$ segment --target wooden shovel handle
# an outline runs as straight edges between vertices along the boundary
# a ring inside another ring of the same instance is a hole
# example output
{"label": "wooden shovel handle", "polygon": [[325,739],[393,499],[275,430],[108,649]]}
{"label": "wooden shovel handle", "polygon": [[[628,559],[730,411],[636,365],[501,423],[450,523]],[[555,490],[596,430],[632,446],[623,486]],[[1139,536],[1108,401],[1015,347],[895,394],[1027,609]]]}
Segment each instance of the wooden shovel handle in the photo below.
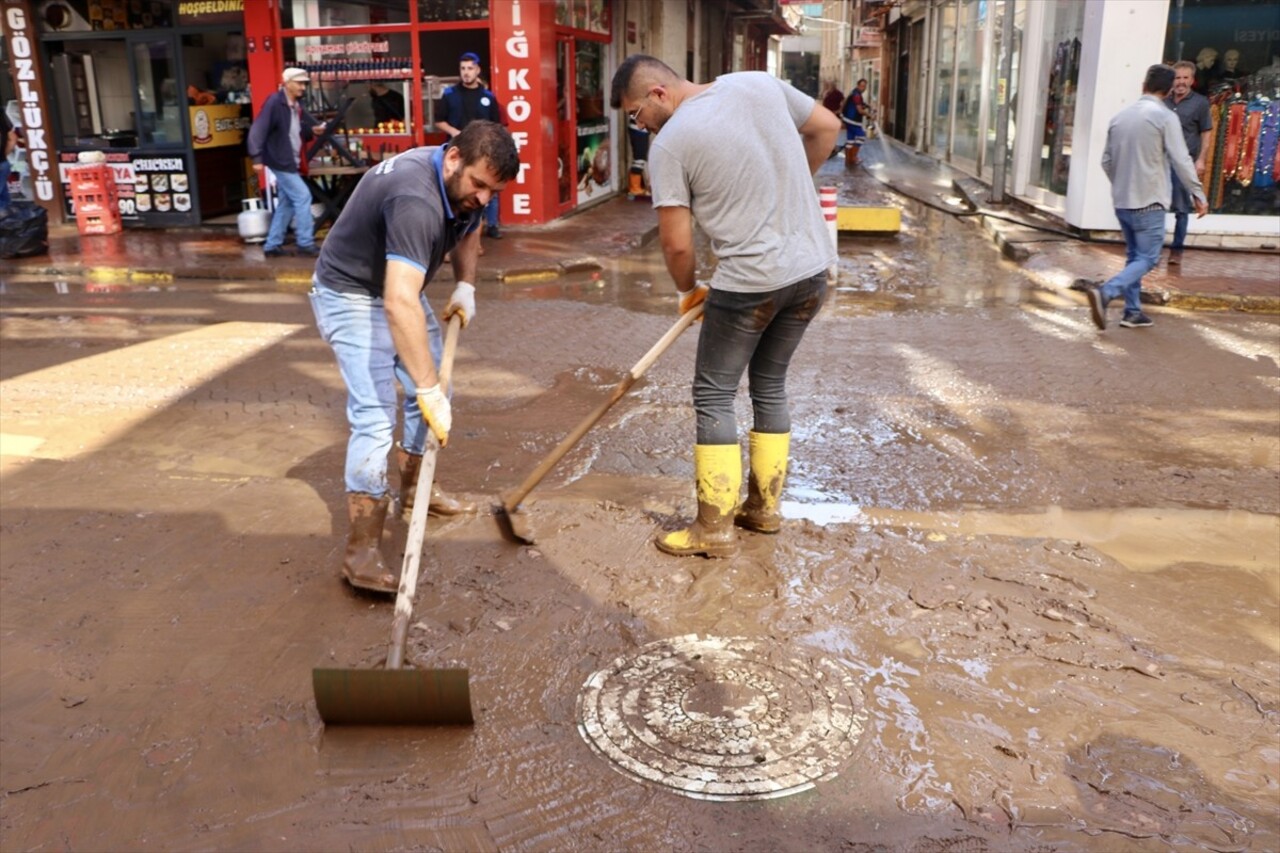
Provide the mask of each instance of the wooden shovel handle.
{"label": "wooden shovel handle", "polygon": [[[430,498],[439,444],[434,432],[428,426],[426,443],[420,464],[399,587],[397,595],[389,648],[386,665],[387,669],[400,669],[403,664],[404,650],[416,592],[420,561],[425,536]],[[438,373],[440,384],[447,391],[450,386],[453,363],[456,352],[462,316],[455,314],[449,319],[442,358]]]}
{"label": "wooden shovel handle", "polygon": [[689,326],[702,315],[704,306],[700,304],[685,313],[631,369],[629,373],[622,379],[607,398],[567,435],[541,462],[516,489],[503,495],[503,509],[509,513],[514,512],[520,503],[557,463],[566,455],[615,403],[623,397],[634,384]]}

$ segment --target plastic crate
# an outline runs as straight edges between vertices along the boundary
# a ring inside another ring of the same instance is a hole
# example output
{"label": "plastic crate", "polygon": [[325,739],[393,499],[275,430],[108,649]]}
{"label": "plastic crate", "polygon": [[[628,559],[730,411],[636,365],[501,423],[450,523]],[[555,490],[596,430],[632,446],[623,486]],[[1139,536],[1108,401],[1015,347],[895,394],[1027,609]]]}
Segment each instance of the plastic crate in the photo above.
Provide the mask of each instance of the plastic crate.
{"label": "plastic crate", "polygon": [[74,203],[78,230],[81,235],[117,234],[122,230],[122,222],[114,192],[109,194],[102,193],[77,193],[74,197]]}
{"label": "plastic crate", "polygon": [[109,191],[114,192],[115,186],[114,174],[109,166],[105,164],[87,164],[69,167],[68,172],[70,183],[70,188],[73,195],[81,193],[104,193]]}

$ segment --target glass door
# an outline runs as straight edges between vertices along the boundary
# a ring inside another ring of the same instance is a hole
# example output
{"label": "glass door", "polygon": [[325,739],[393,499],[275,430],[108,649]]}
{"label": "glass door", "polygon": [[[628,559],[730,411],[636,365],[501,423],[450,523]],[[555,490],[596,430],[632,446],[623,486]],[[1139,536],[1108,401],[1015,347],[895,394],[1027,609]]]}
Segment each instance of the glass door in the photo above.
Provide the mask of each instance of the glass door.
{"label": "glass door", "polygon": [[573,40],[571,36],[562,35],[557,37],[556,48],[556,66],[557,100],[555,128],[557,153],[558,201],[559,212],[564,213],[575,205],[574,189],[577,183],[577,162],[574,144],[575,134],[574,99],[572,89],[572,82],[574,77]]}
{"label": "glass door", "polygon": [[182,92],[173,38],[140,38],[130,40],[130,52],[134,71],[138,142],[141,147],[185,146],[183,114],[186,97]]}

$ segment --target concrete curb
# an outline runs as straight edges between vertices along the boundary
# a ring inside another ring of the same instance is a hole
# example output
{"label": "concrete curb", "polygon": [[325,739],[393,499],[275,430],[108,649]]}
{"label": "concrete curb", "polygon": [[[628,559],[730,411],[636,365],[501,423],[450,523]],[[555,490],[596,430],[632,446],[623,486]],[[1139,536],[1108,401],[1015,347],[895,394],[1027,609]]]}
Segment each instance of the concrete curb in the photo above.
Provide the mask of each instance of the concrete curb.
{"label": "concrete curb", "polygon": [[[953,187],[980,218],[983,229],[991,238],[1003,256],[1023,267],[1023,271],[1037,286],[1054,291],[1072,291],[1071,286],[1062,286],[1063,279],[1074,280],[1074,273],[1057,267],[1053,272],[1027,270],[1025,263],[1039,253],[1034,244],[1046,242],[1064,242],[1074,238],[1086,243],[1112,242],[1088,239],[1084,234],[1076,238],[1023,226],[993,217],[995,212],[984,206],[986,186],[974,178],[958,178],[953,181]],[[1280,296],[1209,294],[1164,288],[1143,291],[1143,302],[1196,311],[1237,311],[1249,313],[1280,314]]]}

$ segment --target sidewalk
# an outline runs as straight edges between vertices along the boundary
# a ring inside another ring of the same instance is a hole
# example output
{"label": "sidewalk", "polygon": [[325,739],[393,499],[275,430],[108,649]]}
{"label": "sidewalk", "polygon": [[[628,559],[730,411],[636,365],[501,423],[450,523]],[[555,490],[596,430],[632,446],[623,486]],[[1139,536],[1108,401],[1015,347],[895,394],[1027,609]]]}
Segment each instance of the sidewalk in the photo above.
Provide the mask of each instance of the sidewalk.
{"label": "sidewalk", "polygon": [[[263,280],[294,283],[310,281],[315,259],[303,256],[266,259],[259,245],[244,244],[233,225],[161,230],[128,228],[116,235],[80,236],[74,224],[50,227],[50,250],[47,255],[2,261],[3,269],[33,274],[76,276],[141,283],[180,279]],[[621,195],[547,225],[503,227],[502,240],[483,238],[479,275],[480,280],[507,280],[555,277],[570,271],[600,268],[599,258],[623,254],[644,245],[656,235],[657,217],[647,200],[632,201]],[[451,266],[445,263],[438,275],[451,278]]]}
{"label": "sidewalk", "polygon": [[[1122,242],[1100,242],[1075,233],[1076,229],[1015,199],[1004,205],[989,204],[989,186],[928,156],[920,155],[905,146],[882,138],[863,147],[862,166],[849,175],[827,163],[819,174],[827,178],[840,173],[842,204],[877,202],[887,188],[955,215],[976,217],[1006,257],[1017,263],[1037,285],[1054,290],[1069,290],[1077,279],[1106,279],[1117,273],[1125,264],[1125,248]],[[1280,253],[1188,247],[1181,266],[1167,266],[1167,250],[1159,265],[1143,278],[1144,301],[1190,309],[1280,313]]]}
{"label": "sidewalk", "polygon": [[[907,197],[957,216],[977,218],[1006,256],[1018,263],[1036,285],[1053,290],[1069,290],[1077,278],[1107,279],[1124,265],[1124,245],[1091,241],[1070,233],[1070,227],[1019,202],[997,207],[988,204],[986,185],[948,166],[883,138],[864,145],[861,166],[848,173],[840,157],[830,159],[819,171],[817,183],[838,185],[840,205],[904,205]],[[309,281],[314,262],[306,257],[265,259],[259,246],[244,244],[233,226],[167,230],[127,229],[119,235],[79,237],[74,224],[52,227],[49,255],[3,262],[16,271],[143,283],[188,278],[255,280],[301,283]],[[556,277],[566,272],[599,268],[602,259],[627,253],[656,238],[656,216],[648,201],[616,197],[547,225],[503,227],[503,240],[484,239],[479,279],[500,281]],[[1273,253],[1187,248],[1181,268],[1161,264],[1144,278],[1144,299],[1182,308],[1280,313],[1280,254]],[[446,264],[439,274],[447,280],[452,270]]]}

